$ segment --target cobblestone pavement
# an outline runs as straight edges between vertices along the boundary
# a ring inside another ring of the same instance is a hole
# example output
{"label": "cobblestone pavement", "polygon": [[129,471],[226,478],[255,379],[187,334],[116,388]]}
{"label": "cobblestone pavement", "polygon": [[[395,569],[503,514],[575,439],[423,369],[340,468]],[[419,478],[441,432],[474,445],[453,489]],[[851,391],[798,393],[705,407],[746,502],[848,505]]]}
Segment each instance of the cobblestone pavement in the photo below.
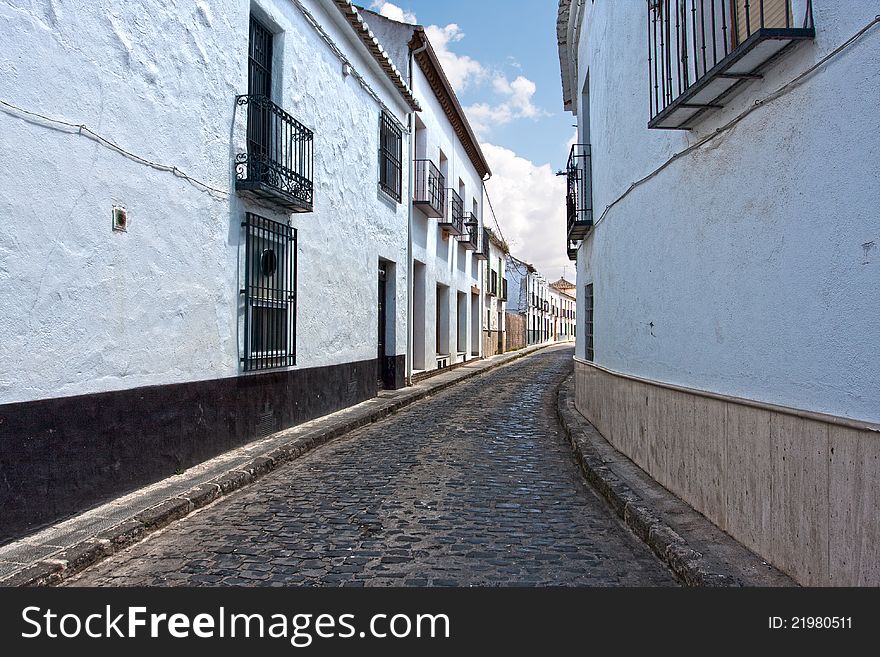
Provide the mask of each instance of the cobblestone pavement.
{"label": "cobblestone pavement", "polygon": [[675,585],[672,575],[639,540],[628,531],[582,479],[556,420],[554,390],[571,368],[572,348],[552,348],[451,388],[290,463],[252,485],[192,515],[69,580],[70,585],[151,586],[156,585],[414,585]]}

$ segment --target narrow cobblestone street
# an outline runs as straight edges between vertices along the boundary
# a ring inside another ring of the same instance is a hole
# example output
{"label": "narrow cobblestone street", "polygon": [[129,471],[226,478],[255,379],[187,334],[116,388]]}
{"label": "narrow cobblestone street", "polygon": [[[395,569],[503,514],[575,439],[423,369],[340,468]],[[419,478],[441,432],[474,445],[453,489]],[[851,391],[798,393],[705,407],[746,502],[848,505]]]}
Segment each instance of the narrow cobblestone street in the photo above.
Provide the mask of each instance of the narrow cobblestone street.
{"label": "narrow cobblestone street", "polygon": [[156,585],[344,585],[348,586],[425,585],[675,585],[672,575],[583,482],[555,416],[555,388],[571,370],[572,348],[552,348],[451,388],[331,444],[271,474],[251,486],[192,515],[71,579],[69,585],[151,586]]}

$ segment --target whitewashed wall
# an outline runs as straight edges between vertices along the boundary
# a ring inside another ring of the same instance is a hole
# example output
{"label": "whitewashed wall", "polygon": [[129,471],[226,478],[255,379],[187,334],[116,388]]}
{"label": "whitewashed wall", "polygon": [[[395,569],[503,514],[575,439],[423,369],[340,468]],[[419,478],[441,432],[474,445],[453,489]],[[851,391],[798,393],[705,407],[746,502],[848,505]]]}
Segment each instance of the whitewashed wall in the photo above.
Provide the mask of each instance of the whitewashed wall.
{"label": "whitewashed wall", "polygon": [[[876,110],[880,91],[880,31],[876,28],[788,94],[752,113],[730,132],[675,163],[621,201],[600,222],[578,253],[578,305],[582,310],[584,284],[595,283],[595,362],[625,374],[776,404],[875,422],[880,421],[880,208],[880,113]],[[589,71],[594,198],[597,215],[637,180],[807,69],[869,22],[878,13],[875,0],[813,0],[817,39],[801,44],[764,70],[764,80],[752,81],[725,102],[726,108],[700,118],[692,132],[648,130],[648,84],[645,2],[583,3],[586,16],[579,48],[578,97]],[[801,17],[805,0],[793,1],[795,17]],[[577,354],[583,355],[583,331],[577,331]]]}
{"label": "whitewashed wall", "polygon": [[[455,339],[458,324],[456,296],[458,292],[466,293],[468,312],[467,322],[469,343],[473,344],[473,329],[471,295],[472,286],[482,287],[484,263],[475,259],[472,252],[461,246],[455,236],[444,241],[436,219],[426,217],[417,206],[413,213],[413,259],[424,264],[426,273],[426,311],[427,324],[424,334],[427,369],[434,369],[436,364],[432,356],[436,351],[436,338],[433,320],[436,310],[436,285],[441,284],[450,287],[450,310],[448,318],[451,352],[455,352]],[[445,185],[457,191],[459,178],[465,183],[466,194],[463,199],[465,213],[472,211],[472,198],[477,199],[482,227],[483,197],[481,180],[420,67],[414,63],[412,88],[422,107],[419,118],[425,124],[426,144],[426,156],[439,168],[439,156],[441,149],[448,159],[448,172]],[[481,314],[486,310],[481,306]]]}
{"label": "whitewashed wall", "polygon": [[[132,152],[153,161],[169,164],[223,191],[211,194],[179,177],[132,161],[69,129],[51,129],[43,121],[0,110],[0,403],[239,375],[239,226],[246,208],[277,219],[273,212],[245,203],[234,194],[233,157],[244,145],[243,119],[235,120],[234,95],[247,92],[248,1],[220,0],[173,4],[158,0],[123,3],[74,0],[35,1],[0,5],[0,99],[29,110],[89,127]],[[315,212],[292,218],[299,231],[298,368],[376,359],[376,276],[379,257],[397,262],[396,354],[405,354],[407,205],[383,203],[377,188],[378,104],[350,77],[343,77],[341,63],[289,0],[256,0],[253,4],[285,32],[277,41],[282,106],[315,132]],[[329,0],[303,1],[384,101],[404,122],[407,108]],[[130,226],[126,233],[111,232],[111,207],[117,203],[128,207]],[[404,200],[410,194],[404,177]]]}

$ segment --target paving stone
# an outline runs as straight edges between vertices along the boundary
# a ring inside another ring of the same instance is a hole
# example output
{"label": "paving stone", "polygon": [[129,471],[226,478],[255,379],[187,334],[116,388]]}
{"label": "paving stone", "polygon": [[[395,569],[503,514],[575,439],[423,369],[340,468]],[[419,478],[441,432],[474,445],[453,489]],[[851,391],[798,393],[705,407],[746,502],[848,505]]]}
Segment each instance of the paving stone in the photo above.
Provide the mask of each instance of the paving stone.
{"label": "paving stone", "polygon": [[70,585],[157,586],[208,585],[443,586],[676,585],[671,572],[623,524],[602,499],[586,486],[556,417],[556,388],[571,371],[571,348],[545,350],[474,379],[450,387],[280,467],[254,483],[173,524],[143,542],[127,548],[65,582]]}

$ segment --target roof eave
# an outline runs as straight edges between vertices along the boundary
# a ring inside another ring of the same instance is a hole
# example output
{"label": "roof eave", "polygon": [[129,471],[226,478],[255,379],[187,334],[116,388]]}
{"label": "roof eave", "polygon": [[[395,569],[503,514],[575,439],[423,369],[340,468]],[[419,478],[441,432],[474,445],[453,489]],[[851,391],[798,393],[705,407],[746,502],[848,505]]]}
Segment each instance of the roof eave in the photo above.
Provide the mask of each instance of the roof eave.
{"label": "roof eave", "polygon": [[405,79],[381,44],[374,35],[356,7],[352,4],[351,0],[333,0],[335,5],[363,43],[370,52],[380,67],[410,108],[414,111],[421,111],[421,107]]}
{"label": "roof eave", "polygon": [[[415,25],[413,38],[408,45],[411,51],[421,50],[415,57],[416,61],[425,73],[436,95],[460,139],[470,159],[481,179],[485,179],[492,174],[491,170],[457,97],[446,75],[422,25]],[[444,95],[450,102],[444,103]],[[423,51],[421,46],[426,46]]]}

